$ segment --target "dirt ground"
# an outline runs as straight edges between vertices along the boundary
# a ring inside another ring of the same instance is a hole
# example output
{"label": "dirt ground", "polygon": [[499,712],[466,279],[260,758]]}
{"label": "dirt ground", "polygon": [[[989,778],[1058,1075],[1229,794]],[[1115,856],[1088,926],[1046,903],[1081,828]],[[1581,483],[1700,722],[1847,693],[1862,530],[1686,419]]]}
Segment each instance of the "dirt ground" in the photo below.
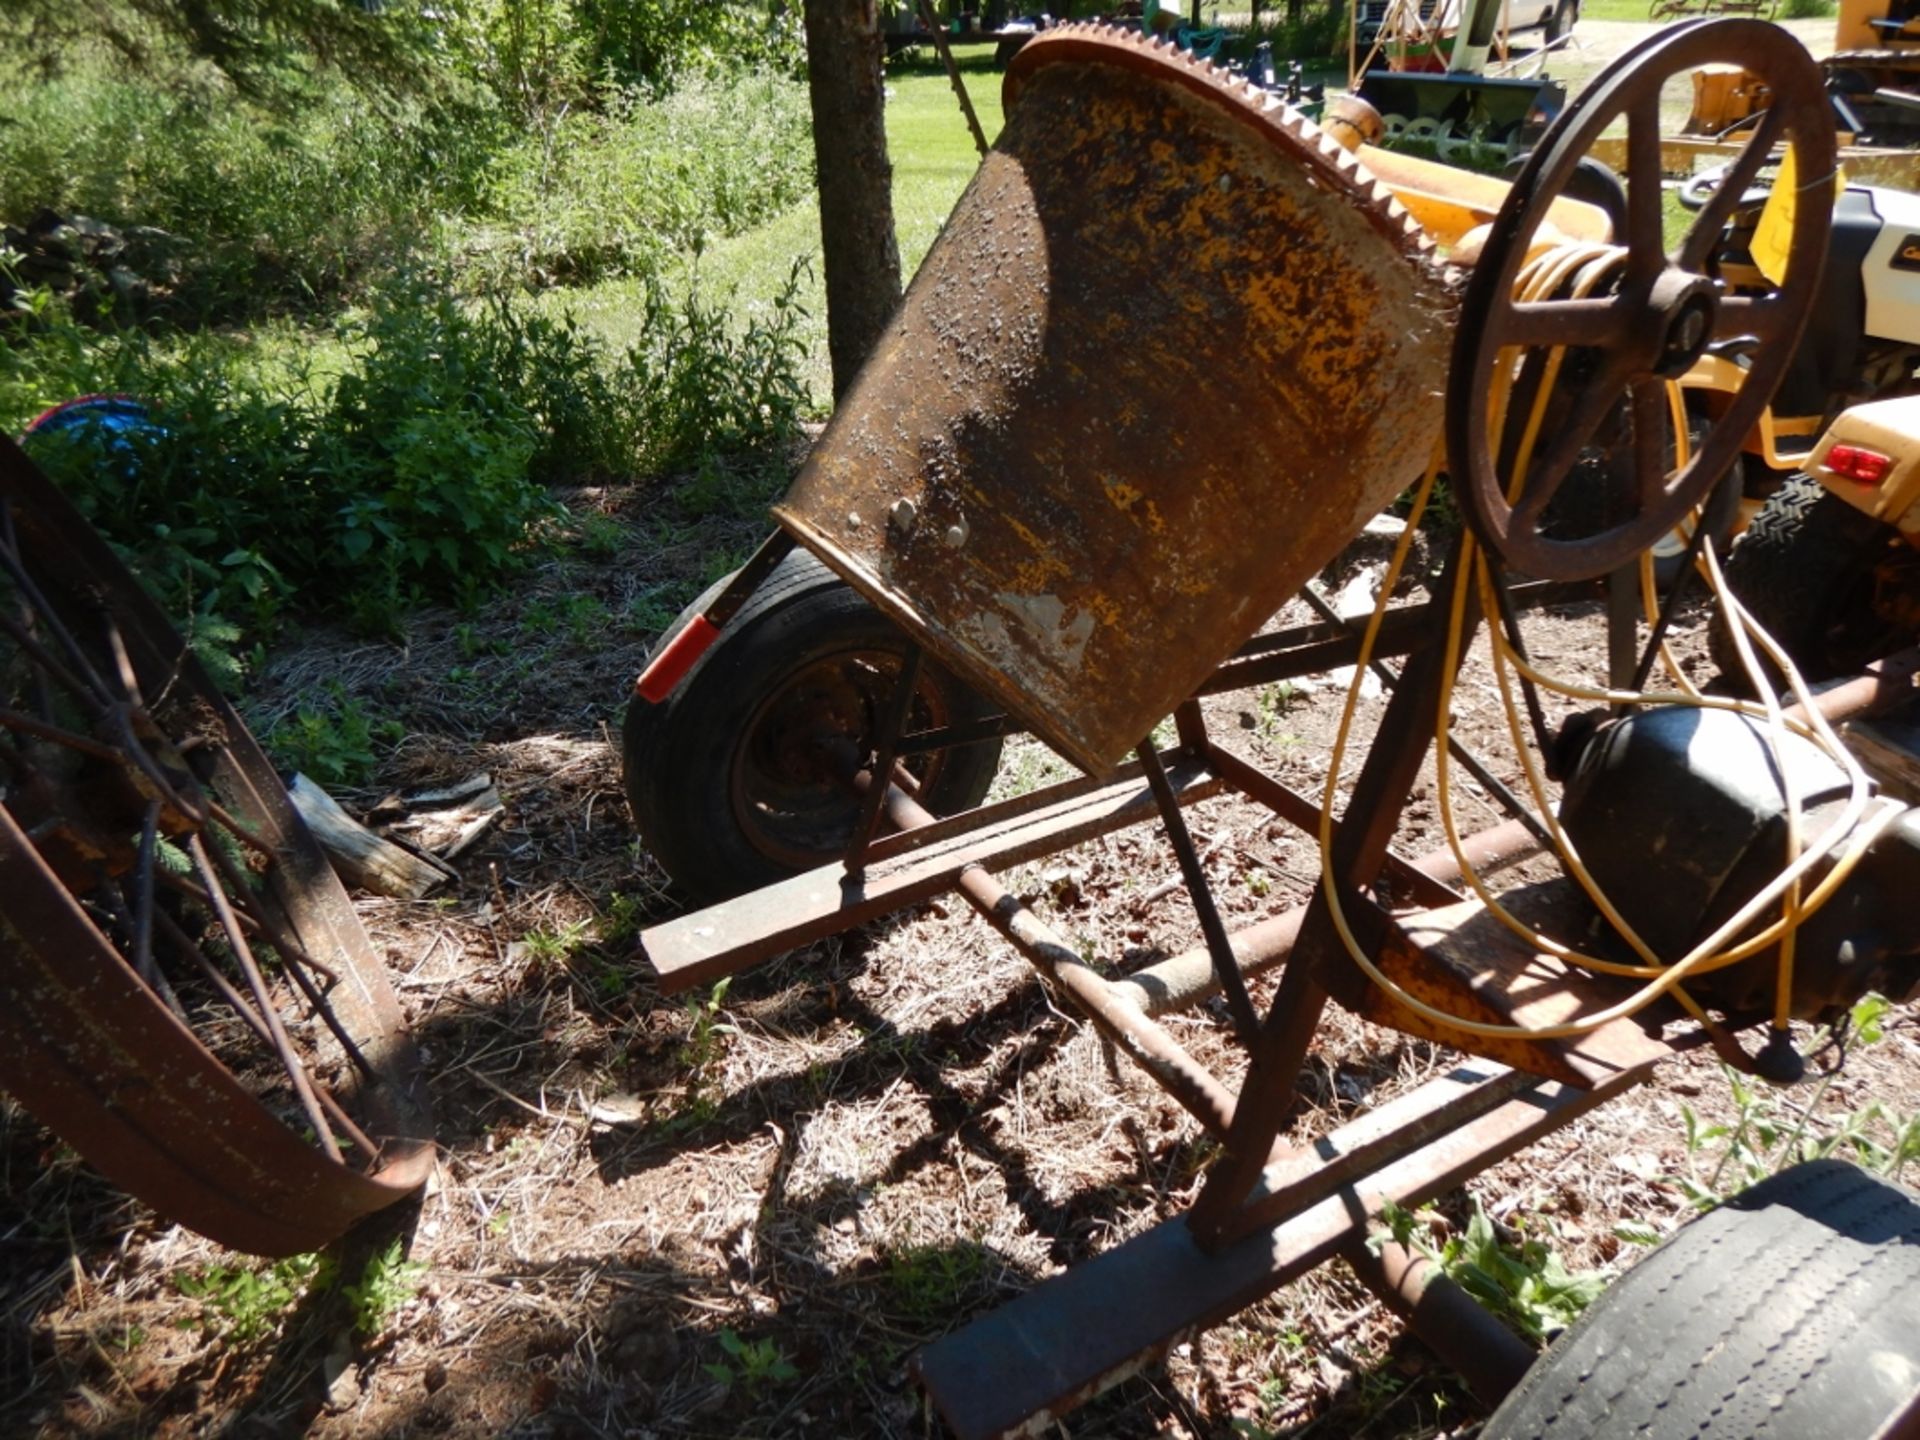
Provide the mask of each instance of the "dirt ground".
{"label": "dirt ground", "polygon": [[[424,1195],[335,1248],[332,1284],[223,1251],[118,1195],[11,1102],[0,1101],[0,1436],[913,1437],[940,1433],[906,1367],[916,1350],[1070,1266],[1187,1210],[1216,1151],[1198,1127],[1040,984],[1026,963],[957,901],[932,903],[769,962],[689,999],[663,996],[634,952],[640,928],[681,912],[682,898],[637,842],[621,788],[618,726],[628,687],[665,620],[760,537],[756,520],[688,520],[657,490],[573,495],[581,541],[479,614],[416,613],[398,645],[316,633],[276,655],[251,704],[264,729],[330,685],[405,733],[367,785],[339,797],[361,811],[395,788],[490,773],[506,801],[505,820],[459,862],[460,884],[423,901],[357,900],[426,1054],[438,1119],[439,1165]],[[1730,1189],[1768,1135],[1822,1137],[1849,1125],[1883,1143],[1920,1107],[1920,1030],[1903,1014],[1832,1077],[1742,1102],[1712,1057],[1699,1053],[1440,1200],[1424,1231],[1440,1245],[1481,1205],[1506,1240],[1539,1242],[1572,1270],[1616,1271],[1692,1212],[1691,1188]],[[1235,1316],[1057,1424],[1060,1436],[1469,1437],[1486,1412],[1338,1261]],[[1199,927],[1160,836],[1139,828],[1009,872],[1008,887],[1109,973],[1125,973],[1200,943]],[[1238,926],[1303,902],[1319,873],[1316,844],[1242,799],[1215,798],[1189,817],[1227,923]],[[1297,1136],[1313,1136],[1440,1073],[1450,1053],[1331,1011],[1302,1077]],[[1211,730],[1272,774],[1317,798],[1339,722],[1345,682],[1329,676],[1208,700]],[[1521,776],[1482,644],[1454,696],[1456,732],[1511,783]],[[1525,618],[1530,654],[1556,674],[1598,679],[1603,619],[1590,605]],[[1189,1049],[1233,1083],[1244,1067],[1217,1001],[1166,1023]],[[1413,788],[1397,848],[1417,856],[1443,841],[1432,762]],[[1069,772],[1037,742],[1010,743],[995,795],[1019,794]],[[1704,683],[1704,607],[1690,608],[1673,639],[1681,665]],[[1382,541],[1362,540],[1321,577],[1332,594],[1385,556]],[[1456,790],[1463,831],[1501,818],[1475,783]],[[245,1304],[211,1305],[203,1281],[257,1275]],[[1364,748],[1385,701],[1361,700],[1354,738]],[[381,1298],[357,1328],[346,1276]],[[1582,55],[1597,54],[1612,26],[1582,25]],[[1712,1128],[1746,1119],[1742,1150]],[[373,1261],[397,1237],[405,1261]]]}
{"label": "dirt ground", "polygon": [[[507,799],[507,820],[462,863],[459,889],[421,902],[359,901],[428,1056],[439,1125],[440,1163],[425,1196],[338,1250],[343,1277],[397,1235],[406,1247],[374,1334],[356,1333],[341,1287],[287,1287],[245,1325],[185,1291],[199,1278],[265,1267],[221,1250],[119,1197],[13,1106],[0,1121],[0,1246],[5,1248],[0,1433],[63,1436],[919,1436],[938,1432],[905,1368],[914,1350],[1076,1262],[1185,1210],[1214,1151],[1194,1123],[1046,993],[1022,960],[956,902],[935,903],[761,966],[689,1001],[663,998],[633,954],[635,927],[677,912],[675,891],[636,845],[620,790],[616,722],[663,595],[681,601],[755,532],[748,522],[693,527],[663,544],[658,502],[583,496],[621,528],[622,544],[553,563],[480,617],[417,615],[400,647],[318,635],[278,659],[263,688],[263,724],[327,676],[408,730],[371,787],[342,797],[364,807],[392,785],[490,772]],[[1065,1436],[1468,1435],[1484,1412],[1338,1262],[1222,1324],[1060,1424]],[[1712,1177],[1725,1142],[1690,1144],[1684,1110],[1727,1118],[1730,1089],[1712,1061],[1696,1056],[1444,1199],[1430,1225],[1437,1241],[1481,1203],[1507,1234],[1544,1241],[1575,1271],[1630,1263],[1618,1225],[1670,1230],[1690,1211],[1681,1177]],[[1141,829],[1011,872],[1009,885],[1102,965],[1123,972],[1198,943],[1199,931],[1163,842]],[[1279,912],[1306,896],[1317,870],[1315,845],[1244,801],[1202,803],[1191,822],[1230,925]],[[1303,1136],[1406,1091],[1447,1065],[1446,1053],[1333,1013],[1303,1077]],[[1324,678],[1208,701],[1213,730],[1287,782],[1317,794],[1344,689]],[[1818,1092],[1814,1134],[1875,1101],[1910,1113],[1920,1078],[1920,1038],[1905,1019]],[[1590,608],[1529,616],[1525,635],[1541,665],[1591,675],[1602,622]],[[1454,707],[1466,742],[1515,775],[1487,671],[1468,669]],[[1230,1079],[1240,1065],[1219,1002],[1168,1022],[1184,1044]],[[999,794],[1031,788],[1065,769],[1033,742],[1015,742],[1002,765]],[[1416,785],[1399,848],[1416,855],[1440,843],[1431,772]],[[1331,589],[1382,557],[1381,541],[1363,541],[1324,577]],[[593,596],[608,622],[556,630],[547,618]],[[1464,829],[1492,823],[1497,813],[1469,782],[1459,796]],[[1702,679],[1697,610],[1677,643]],[[1764,1102],[1786,1114],[1809,1099],[1805,1089]],[[1360,703],[1360,740],[1380,713],[1378,698]]]}

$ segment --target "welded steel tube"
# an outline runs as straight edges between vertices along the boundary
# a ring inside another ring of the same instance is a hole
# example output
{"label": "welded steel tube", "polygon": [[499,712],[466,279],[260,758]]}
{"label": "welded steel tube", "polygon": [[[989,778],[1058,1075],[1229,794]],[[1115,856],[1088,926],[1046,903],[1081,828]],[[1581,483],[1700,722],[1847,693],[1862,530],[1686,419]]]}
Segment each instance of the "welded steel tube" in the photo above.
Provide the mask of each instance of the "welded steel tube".
{"label": "welded steel tube", "polygon": [[[1089,966],[1017,898],[977,864],[962,872],[957,887],[962,895],[1033,964],[1060,985],[1102,1033],[1123,1050],[1214,1135],[1223,1137],[1231,1125],[1235,1098],[1169,1034]],[[909,829],[933,823],[934,817],[897,786],[889,786],[886,799],[889,817],[898,828]]]}
{"label": "welded steel tube", "polygon": [[[1208,950],[1200,946],[1109,983],[1114,991],[1150,1017],[1187,1009],[1213,996],[1219,989]],[[1229,941],[1242,974],[1253,976],[1284,963],[1291,953],[1307,910],[1304,904],[1229,934]],[[1489,875],[1540,852],[1538,843],[1521,822],[1510,820],[1466,838],[1462,843],[1476,872]],[[1461,878],[1460,864],[1451,847],[1444,847],[1413,861],[1416,868],[1445,884],[1457,884]]]}
{"label": "welded steel tube", "polygon": [[1428,1258],[1389,1240],[1374,1254],[1363,1242],[1348,1246],[1344,1256],[1356,1273],[1385,1303],[1406,1318],[1411,1329],[1446,1364],[1465,1380],[1476,1397],[1492,1408],[1516,1386],[1537,1357],[1534,1348],[1509,1329]]}

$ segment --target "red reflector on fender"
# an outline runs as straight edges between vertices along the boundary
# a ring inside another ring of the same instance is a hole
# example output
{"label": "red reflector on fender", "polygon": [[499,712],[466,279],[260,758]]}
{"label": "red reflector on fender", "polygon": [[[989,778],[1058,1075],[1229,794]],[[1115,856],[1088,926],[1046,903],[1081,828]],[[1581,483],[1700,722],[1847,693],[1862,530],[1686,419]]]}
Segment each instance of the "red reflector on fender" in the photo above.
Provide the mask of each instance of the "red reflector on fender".
{"label": "red reflector on fender", "polygon": [[638,696],[649,703],[658,704],[667,697],[719,634],[719,629],[703,616],[696,616],[651,662],[636,681],[635,690]]}
{"label": "red reflector on fender", "polygon": [[1892,468],[1891,457],[1853,445],[1834,444],[1829,450],[1823,462],[1824,468],[1837,475],[1864,484],[1877,484],[1885,478]]}

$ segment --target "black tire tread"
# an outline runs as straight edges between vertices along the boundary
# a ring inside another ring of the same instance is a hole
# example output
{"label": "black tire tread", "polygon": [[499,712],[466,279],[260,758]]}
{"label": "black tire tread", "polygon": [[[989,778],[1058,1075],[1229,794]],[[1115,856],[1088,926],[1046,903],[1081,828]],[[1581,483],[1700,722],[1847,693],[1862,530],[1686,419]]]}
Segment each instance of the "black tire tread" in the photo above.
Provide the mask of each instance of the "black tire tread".
{"label": "black tire tread", "polygon": [[1621,1436],[1676,1440],[1680,1437],[1865,1437],[1907,1401],[1920,1383],[1920,1360],[1905,1388],[1868,1383],[1876,1352],[1914,1356],[1914,1335],[1920,1332],[1920,1205],[1906,1192],[1840,1160],[1794,1166],[1681,1229],[1616,1282],[1543,1356],[1483,1429],[1480,1440],[1569,1440]]}
{"label": "black tire tread", "polygon": [[[1835,623],[1863,621],[1862,606],[1870,615],[1871,593],[1862,586],[1873,557],[1895,537],[1892,528],[1870,517],[1804,474],[1795,474],[1769,499],[1733,550],[1725,566],[1725,582],[1757,622],[1783,646],[1808,681],[1827,679],[1851,668],[1850,656],[1833,654],[1828,638]],[[1716,615],[1709,633],[1709,654],[1723,675],[1744,690],[1745,673],[1724,617]]]}

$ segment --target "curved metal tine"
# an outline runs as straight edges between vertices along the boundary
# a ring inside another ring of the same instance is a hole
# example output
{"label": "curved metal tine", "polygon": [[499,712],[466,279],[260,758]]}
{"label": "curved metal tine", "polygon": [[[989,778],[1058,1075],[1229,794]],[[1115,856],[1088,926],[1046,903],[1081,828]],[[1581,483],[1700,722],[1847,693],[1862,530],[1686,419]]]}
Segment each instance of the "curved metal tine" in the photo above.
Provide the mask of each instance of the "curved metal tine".
{"label": "curved metal tine", "polygon": [[88,736],[80,735],[55,724],[10,710],[0,708],[0,728],[66,747],[96,759],[117,763],[122,759],[121,752]]}
{"label": "curved metal tine", "polygon": [[[325,974],[336,984],[339,978],[336,972],[314,960],[286,932],[264,907],[254,907],[254,917],[285,960],[288,975],[300,989],[318,1018],[325,1024],[363,1075],[373,1076],[374,1068],[305,974],[301,962]],[[248,880],[231,858],[216,844],[210,853],[231,887],[243,894],[249,889]]]}
{"label": "curved metal tine", "polygon": [[[26,648],[31,639],[21,634],[24,623],[30,616],[23,596],[5,597],[18,605],[22,613],[18,620],[8,613],[9,605],[0,603],[0,626]],[[47,675],[36,668],[31,673],[34,706],[42,720],[51,721],[54,713]],[[11,502],[0,501],[0,543],[11,549],[17,549]],[[84,698],[76,677],[67,676],[63,682],[71,687],[76,695]]]}
{"label": "curved metal tine", "polygon": [[[163,911],[157,916],[162,930],[178,949],[193,960],[203,976],[225,1002],[241,1019],[261,1043],[271,1046],[273,1042],[269,1028],[249,1001],[241,995],[192,939]],[[316,1097],[343,1134],[371,1158],[377,1157],[380,1147],[368,1137],[333,1097],[324,1085],[315,1084],[314,1090]]]}
{"label": "curved metal tine", "polygon": [[138,678],[117,623],[110,611],[103,611],[101,615],[108,645],[122,689],[122,698],[137,708],[146,708]]}
{"label": "curved metal tine", "polygon": [[6,543],[0,545],[0,567],[5,569],[38,619],[46,625],[74,665],[78,677],[92,692],[91,699],[98,704],[111,703],[110,692],[86,653],[77,642],[27,571],[20,557],[11,520],[10,507],[0,504],[7,515]]}
{"label": "curved metal tine", "polygon": [[[43,718],[50,721],[53,714],[51,694],[45,683],[48,676],[56,680],[83,706],[96,706],[101,703],[98,697],[90,692],[88,685],[41,645],[22,620],[0,609],[0,627],[20,648],[35,671],[35,702]],[[31,613],[22,596],[22,609]]]}
{"label": "curved metal tine", "polygon": [[207,892],[216,918],[227,933],[229,944],[269,1029],[272,1044],[326,1155],[338,1161],[338,1148],[313,1091],[306,1069],[295,1053],[269,997],[265,980],[254,958],[242,928],[218,880],[198,833],[187,836],[187,850]]}
{"label": "curved metal tine", "polygon": [[[312,956],[303,946],[275,926],[266,922],[253,903],[251,893],[247,890],[229,899],[243,928],[251,935],[269,940],[284,957],[295,959],[325,977],[330,986],[339,983],[341,976],[333,967]],[[213,902],[207,891],[187,878],[162,867],[155,872],[161,883],[201,905],[211,907]]]}
{"label": "curved metal tine", "polygon": [[143,978],[150,973],[157,973],[152,960],[152,933],[155,899],[153,872],[157,856],[157,829],[162,803],[156,799],[149,802],[142,829],[136,867],[138,885],[134,903],[134,968]]}

